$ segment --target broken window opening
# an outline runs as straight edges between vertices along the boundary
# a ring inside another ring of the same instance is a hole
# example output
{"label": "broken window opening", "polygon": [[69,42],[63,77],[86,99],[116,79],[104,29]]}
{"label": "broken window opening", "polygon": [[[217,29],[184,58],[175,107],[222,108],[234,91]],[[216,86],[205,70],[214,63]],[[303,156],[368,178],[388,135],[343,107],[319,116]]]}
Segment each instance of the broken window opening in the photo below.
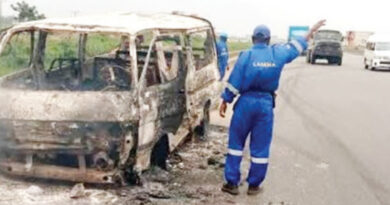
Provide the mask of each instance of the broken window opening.
{"label": "broken window opening", "polygon": [[207,31],[203,31],[192,33],[189,38],[193,53],[193,57],[194,63],[196,70],[199,70],[205,67],[213,62],[214,50],[214,43],[211,30],[205,30]]}
{"label": "broken window opening", "polygon": [[[104,83],[98,87],[107,86],[101,90],[107,91],[114,90],[131,90],[131,69],[130,46],[130,36],[113,34],[89,34],[87,38],[86,49],[87,58],[86,62],[88,67],[92,67],[92,69],[86,69],[88,78],[87,77],[88,88],[95,83]],[[91,80],[93,78],[95,82]]]}
{"label": "broken window opening", "polygon": [[18,75],[6,81],[4,86],[21,89],[57,90],[78,91],[123,91],[131,89],[131,61],[129,49],[130,44],[129,40],[129,36],[118,34],[92,33],[87,34],[72,32],[49,32],[43,31],[35,32],[27,31],[16,35],[12,38],[5,50],[1,55],[0,60],[0,75],[11,73],[23,68],[27,68],[31,65],[32,73],[26,73],[22,76]]}
{"label": "broken window opening", "polygon": [[14,34],[6,45],[4,50],[0,55],[0,76],[6,75],[23,69],[27,69],[31,63],[31,54],[33,50],[32,42],[33,36],[33,32],[27,31]]}
{"label": "broken window opening", "polygon": [[[153,42],[149,45],[150,55],[146,66],[147,70],[145,76],[146,86],[148,87],[161,84],[167,82],[172,81],[177,78],[180,65],[183,66],[183,38],[181,34],[174,34],[167,36],[160,36]],[[141,74],[144,66],[145,68],[145,63],[148,53],[144,51],[144,47],[140,46],[137,50],[138,58],[138,66],[140,70]]]}
{"label": "broken window opening", "polygon": [[[148,46],[144,45],[148,42],[143,42],[138,45],[137,46],[137,62],[138,70],[140,75],[140,79],[145,79],[146,86],[148,87],[160,84],[162,83],[161,74],[160,76],[158,61],[158,57],[156,45],[156,38],[154,37],[150,41]],[[149,36],[154,36],[153,31],[148,31],[140,35],[145,36],[143,38],[144,40],[146,36],[149,40]]]}
{"label": "broken window opening", "polygon": [[163,54],[160,59],[159,62],[159,69],[164,79],[164,83],[166,81],[171,81],[177,78],[178,74],[179,68],[183,66],[182,59],[181,59],[183,55],[182,36],[179,34],[175,34],[177,35],[172,35],[168,37],[164,37],[155,44],[159,47],[160,52],[164,53]]}

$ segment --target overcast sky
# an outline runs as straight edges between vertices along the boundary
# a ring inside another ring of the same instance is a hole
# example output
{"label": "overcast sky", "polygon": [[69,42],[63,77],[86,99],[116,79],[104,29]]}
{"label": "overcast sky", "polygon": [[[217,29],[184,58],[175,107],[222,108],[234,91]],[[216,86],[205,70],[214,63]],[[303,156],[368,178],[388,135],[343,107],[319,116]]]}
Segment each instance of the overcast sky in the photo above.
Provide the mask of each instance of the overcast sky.
{"label": "overcast sky", "polygon": [[[197,0],[24,0],[30,4],[37,6],[38,10],[43,13],[48,17],[62,17],[80,15],[95,14],[111,12],[126,12],[130,11],[151,12],[168,12],[177,10],[199,15],[207,18],[212,21],[218,32],[225,31],[232,35],[250,35],[254,27],[259,24],[265,24],[269,26],[273,34],[281,37],[286,38],[289,25],[311,25],[320,19],[327,19],[328,23],[327,28],[337,29],[344,32],[348,30],[390,32],[389,15],[389,1],[379,0],[361,1],[339,0],[296,0],[292,1],[286,0]],[[4,15],[14,15],[9,5],[19,0],[3,0],[3,11]]]}

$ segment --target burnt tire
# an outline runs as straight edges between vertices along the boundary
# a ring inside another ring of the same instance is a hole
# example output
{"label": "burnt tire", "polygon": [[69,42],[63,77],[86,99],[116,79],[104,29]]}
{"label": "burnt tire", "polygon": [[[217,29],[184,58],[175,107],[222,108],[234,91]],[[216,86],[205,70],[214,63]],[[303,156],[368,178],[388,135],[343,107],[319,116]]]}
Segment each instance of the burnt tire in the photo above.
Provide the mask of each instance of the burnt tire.
{"label": "burnt tire", "polygon": [[196,127],[194,131],[197,138],[204,141],[205,139],[206,141],[208,137],[210,132],[210,104],[206,105],[203,112],[204,116],[199,126]]}
{"label": "burnt tire", "polygon": [[364,59],[364,68],[367,69],[369,68],[369,64],[368,66],[367,61],[368,60]]}
{"label": "burnt tire", "polygon": [[167,170],[167,161],[169,153],[169,142],[168,137],[167,135],[163,135],[157,142],[153,148],[151,156],[151,165],[160,167],[161,168],[165,170]]}
{"label": "burnt tire", "polygon": [[342,58],[338,59],[337,65],[340,66],[342,65]]}

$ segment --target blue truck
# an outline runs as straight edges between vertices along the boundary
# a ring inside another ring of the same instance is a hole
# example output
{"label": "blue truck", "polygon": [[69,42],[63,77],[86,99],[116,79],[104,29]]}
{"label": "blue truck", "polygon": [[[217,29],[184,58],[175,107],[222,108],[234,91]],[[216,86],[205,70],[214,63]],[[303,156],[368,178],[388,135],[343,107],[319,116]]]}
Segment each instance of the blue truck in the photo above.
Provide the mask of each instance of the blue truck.
{"label": "blue truck", "polygon": [[[308,32],[310,28],[308,27],[310,26],[290,26],[289,28],[288,37],[288,41],[292,40],[293,39],[297,36],[305,36]],[[302,53],[301,55],[306,55],[306,53]]]}

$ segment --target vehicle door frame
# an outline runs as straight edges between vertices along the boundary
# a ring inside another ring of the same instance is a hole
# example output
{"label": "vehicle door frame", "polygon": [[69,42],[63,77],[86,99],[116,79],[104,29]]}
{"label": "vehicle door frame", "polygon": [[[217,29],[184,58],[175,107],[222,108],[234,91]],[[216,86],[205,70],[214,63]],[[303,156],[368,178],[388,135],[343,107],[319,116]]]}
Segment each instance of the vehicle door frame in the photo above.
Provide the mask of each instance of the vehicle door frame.
{"label": "vehicle door frame", "polygon": [[[147,70],[150,62],[153,49],[154,45],[162,38],[171,36],[173,33],[166,33],[162,34],[158,31],[154,31],[152,40],[151,40],[139,80],[138,87],[137,86],[139,109],[139,123],[137,155],[135,170],[139,172],[146,169],[150,166],[150,161],[152,149],[162,135],[169,134],[172,138],[176,133],[161,133],[164,131],[160,129],[161,126],[159,120],[159,93],[165,87],[170,86],[167,84],[174,83],[177,77],[171,81],[164,81],[162,77],[162,73],[159,66],[158,69],[161,80],[160,84],[153,85],[148,87],[146,80]],[[183,34],[179,32],[173,32],[179,34],[183,36]],[[157,52],[164,52],[161,50],[157,49]],[[155,55],[159,55],[158,53]]]}
{"label": "vehicle door frame", "polygon": [[[219,82],[219,76],[217,56],[216,49],[216,44],[215,33],[212,27],[206,27],[202,29],[198,29],[187,31],[185,43],[186,43],[186,52],[188,68],[186,83],[187,106],[187,110],[189,117],[191,130],[200,125],[205,116],[205,111],[204,113],[206,107],[215,107],[216,105],[214,98],[220,95],[219,91],[221,86]],[[212,39],[212,45],[213,60],[208,64],[197,70],[195,64],[194,53],[192,48],[191,35],[203,32],[209,32]]]}

